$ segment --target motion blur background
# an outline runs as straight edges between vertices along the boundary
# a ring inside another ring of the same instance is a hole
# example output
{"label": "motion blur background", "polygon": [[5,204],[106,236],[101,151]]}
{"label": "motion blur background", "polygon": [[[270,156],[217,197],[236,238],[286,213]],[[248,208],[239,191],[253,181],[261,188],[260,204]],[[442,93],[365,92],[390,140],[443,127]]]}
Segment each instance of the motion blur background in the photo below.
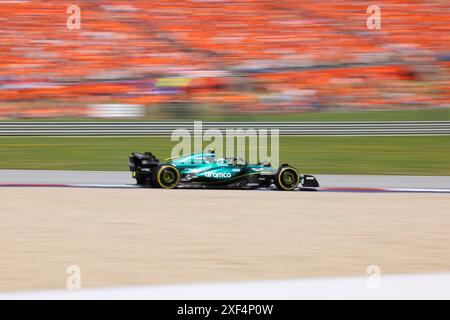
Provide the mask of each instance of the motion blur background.
{"label": "motion blur background", "polygon": [[[39,135],[35,129],[43,120],[96,122],[103,119],[161,121],[166,120],[245,121],[257,127],[252,121],[266,122],[289,121],[450,121],[450,3],[444,0],[422,1],[393,0],[372,2],[365,1],[231,0],[120,1],[116,0],[65,1],[47,0],[0,1],[0,155],[0,169],[127,170],[126,158],[131,151],[150,150],[164,158],[170,155],[171,143],[168,138],[146,137],[71,138],[9,137],[24,129],[24,135]],[[311,173],[450,175],[450,122],[421,125],[433,129],[434,136],[418,136],[407,132],[401,137],[393,137],[391,131],[384,137],[283,137],[280,142],[280,158]],[[373,4],[381,10],[381,28],[375,31],[368,27],[368,9]],[[80,29],[72,29],[76,11],[67,10],[75,5],[80,9]]]}
{"label": "motion blur background", "polygon": [[[317,174],[322,187],[386,187],[419,188],[450,189],[450,2],[446,0],[409,1],[405,0],[342,1],[307,0],[0,0],[0,237],[0,291],[65,288],[68,265],[81,266],[83,288],[133,285],[342,276],[366,276],[367,266],[380,266],[383,274],[445,272],[450,271],[450,199],[448,194],[285,192],[246,192],[225,190],[160,190],[128,188],[133,182],[126,160],[132,151],[151,151],[161,159],[169,157],[174,143],[168,136],[126,135],[99,134],[85,126],[122,127],[163,126],[172,121],[177,127],[201,119],[212,126],[241,121],[248,127],[260,128],[263,121],[277,127],[294,125],[330,127],[344,125],[357,127],[349,134],[326,132],[324,137],[302,133],[280,137],[279,159],[305,173]],[[381,30],[370,30],[367,25],[369,5],[381,8]],[[81,10],[81,29],[67,28],[68,8],[76,4]],[[443,294],[439,289],[419,290],[421,294]],[[77,182],[88,189],[61,188]],[[389,132],[372,128],[376,125],[391,127]]]}
{"label": "motion blur background", "polygon": [[[231,115],[278,114],[295,114],[308,112],[401,109],[425,109],[448,108],[450,104],[450,25],[448,21],[450,6],[446,0],[414,1],[390,0],[376,1],[220,0],[121,1],[109,0],[70,1],[40,0],[0,1],[0,118],[74,118],[103,116],[102,110],[119,110],[119,116],[157,119],[226,118]],[[369,30],[366,25],[368,5],[378,5],[381,10],[381,30]],[[69,30],[65,24],[69,16],[66,11],[71,4],[81,7],[81,29]]]}

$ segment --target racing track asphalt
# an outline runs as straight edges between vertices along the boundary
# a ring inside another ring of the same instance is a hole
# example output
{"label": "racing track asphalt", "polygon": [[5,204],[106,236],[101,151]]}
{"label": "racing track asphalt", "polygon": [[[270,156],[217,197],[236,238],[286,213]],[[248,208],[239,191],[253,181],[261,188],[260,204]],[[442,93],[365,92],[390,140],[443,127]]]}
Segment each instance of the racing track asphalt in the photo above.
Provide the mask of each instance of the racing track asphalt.
{"label": "racing track asphalt", "polygon": [[[129,172],[91,171],[58,171],[24,170],[0,170],[0,184],[103,184],[105,185],[110,184],[114,185],[129,184],[135,183]],[[450,176],[398,176],[376,175],[324,175],[320,174],[315,176],[317,177],[321,186],[326,187],[351,188],[427,188],[446,189],[450,188]]]}

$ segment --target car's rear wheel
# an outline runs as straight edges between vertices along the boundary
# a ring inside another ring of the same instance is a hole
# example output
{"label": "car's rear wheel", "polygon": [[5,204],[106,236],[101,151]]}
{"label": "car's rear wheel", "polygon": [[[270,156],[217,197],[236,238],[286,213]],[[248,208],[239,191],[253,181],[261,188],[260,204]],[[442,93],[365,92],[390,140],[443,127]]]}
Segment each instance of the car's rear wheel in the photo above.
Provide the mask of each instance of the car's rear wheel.
{"label": "car's rear wheel", "polygon": [[297,171],[293,168],[289,166],[282,166],[278,171],[276,175],[274,181],[275,186],[276,185],[277,189],[284,191],[291,191],[296,189],[300,181],[300,177]]}
{"label": "car's rear wheel", "polygon": [[154,173],[153,180],[153,184],[157,187],[167,189],[172,189],[177,187],[180,181],[180,174],[177,168],[171,165],[161,165],[156,168],[156,169]]}

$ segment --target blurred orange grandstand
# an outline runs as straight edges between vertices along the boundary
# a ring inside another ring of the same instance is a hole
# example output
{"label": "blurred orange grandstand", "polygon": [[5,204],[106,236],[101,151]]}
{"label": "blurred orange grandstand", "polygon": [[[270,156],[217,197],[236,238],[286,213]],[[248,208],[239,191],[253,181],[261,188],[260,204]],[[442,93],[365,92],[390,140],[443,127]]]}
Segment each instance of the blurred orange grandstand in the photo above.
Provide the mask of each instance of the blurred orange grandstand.
{"label": "blurred orange grandstand", "polygon": [[91,105],[140,105],[146,114],[158,117],[182,117],[197,112],[228,114],[243,113],[286,113],[307,111],[450,107],[450,43],[449,2],[444,0],[420,1],[379,1],[382,12],[382,29],[375,32],[366,28],[367,8],[371,3],[364,1],[232,0],[78,1],[81,11],[81,30],[67,30],[66,25],[68,3],[54,0],[0,1],[0,118],[67,117],[87,117]]}

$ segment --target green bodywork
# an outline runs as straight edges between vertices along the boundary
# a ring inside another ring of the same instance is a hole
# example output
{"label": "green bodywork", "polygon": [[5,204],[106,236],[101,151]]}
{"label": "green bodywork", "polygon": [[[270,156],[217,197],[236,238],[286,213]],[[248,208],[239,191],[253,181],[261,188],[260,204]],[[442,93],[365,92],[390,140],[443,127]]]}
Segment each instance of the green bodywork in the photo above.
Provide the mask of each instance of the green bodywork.
{"label": "green bodywork", "polygon": [[204,154],[194,154],[173,159],[171,159],[168,163],[176,167],[180,172],[182,177],[182,181],[187,181],[217,184],[230,184],[236,182],[255,176],[273,176],[278,171],[269,164],[247,164],[244,160],[233,158],[216,158],[215,153],[206,153]]}

